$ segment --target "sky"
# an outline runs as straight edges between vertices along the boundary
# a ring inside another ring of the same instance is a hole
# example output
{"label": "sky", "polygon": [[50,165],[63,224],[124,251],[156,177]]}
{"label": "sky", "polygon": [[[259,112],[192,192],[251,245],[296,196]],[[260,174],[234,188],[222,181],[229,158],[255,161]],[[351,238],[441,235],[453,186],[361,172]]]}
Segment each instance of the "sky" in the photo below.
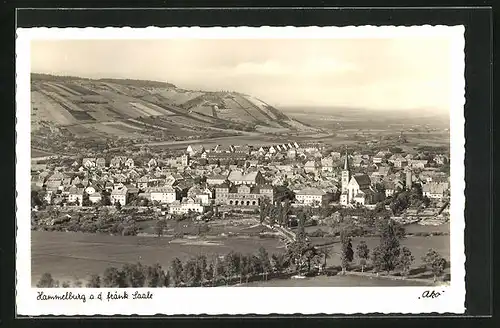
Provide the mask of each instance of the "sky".
{"label": "sky", "polygon": [[31,72],[98,78],[116,78],[145,79],[170,82],[181,88],[216,91],[227,90],[250,94],[278,107],[304,106],[319,107],[351,107],[368,109],[449,111],[451,91],[450,39],[435,37],[406,37],[387,39],[174,39],[152,40],[36,40],[31,42]]}

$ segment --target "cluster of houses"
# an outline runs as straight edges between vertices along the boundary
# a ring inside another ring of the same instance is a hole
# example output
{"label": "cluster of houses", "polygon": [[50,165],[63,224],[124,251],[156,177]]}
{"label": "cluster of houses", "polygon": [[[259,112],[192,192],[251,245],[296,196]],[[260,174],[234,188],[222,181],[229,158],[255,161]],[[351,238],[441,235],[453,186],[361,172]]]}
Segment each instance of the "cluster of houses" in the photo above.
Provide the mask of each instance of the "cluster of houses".
{"label": "cluster of houses", "polygon": [[321,145],[300,145],[296,142],[262,147],[243,145],[217,146],[207,150],[202,146],[190,146],[177,156],[162,158],[152,156],[146,160],[138,161],[131,157],[117,156],[109,158],[99,157],[86,157],[67,166],[60,166],[32,163],[32,186],[45,190],[45,200],[50,204],[67,204],[81,206],[96,204],[126,206],[145,199],[151,202],[168,205],[170,213],[177,214],[205,211],[208,206],[217,205],[240,207],[258,206],[263,199],[267,198],[273,202],[284,185],[295,194],[294,206],[314,206],[336,201],[345,206],[355,203],[363,205],[373,204],[417,183],[421,184],[424,196],[434,199],[443,199],[449,195],[449,175],[439,170],[439,166],[447,164],[448,159],[445,155],[439,154],[424,158],[421,154],[393,154],[389,151],[381,151],[373,155],[358,153],[325,152]]}

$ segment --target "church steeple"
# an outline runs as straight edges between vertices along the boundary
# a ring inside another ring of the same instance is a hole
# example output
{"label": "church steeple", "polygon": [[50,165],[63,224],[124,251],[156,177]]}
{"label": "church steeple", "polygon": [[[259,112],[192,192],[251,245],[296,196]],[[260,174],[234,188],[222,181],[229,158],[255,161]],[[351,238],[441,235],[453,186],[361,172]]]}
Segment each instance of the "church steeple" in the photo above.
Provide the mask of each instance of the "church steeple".
{"label": "church steeple", "polygon": [[347,191],[347,186],[349,182],[350,178],[349,160],[348,157],[347,148],[346,146],[345,157],[344,166],[341,175],[341,188],[343,192],[346,191]]}
{"label": "church steeple", "polygon": [[347,145],[345,148],[345,158],[343,170],[347,170],[348,172],[349,168],[349,163],[347,149]]}

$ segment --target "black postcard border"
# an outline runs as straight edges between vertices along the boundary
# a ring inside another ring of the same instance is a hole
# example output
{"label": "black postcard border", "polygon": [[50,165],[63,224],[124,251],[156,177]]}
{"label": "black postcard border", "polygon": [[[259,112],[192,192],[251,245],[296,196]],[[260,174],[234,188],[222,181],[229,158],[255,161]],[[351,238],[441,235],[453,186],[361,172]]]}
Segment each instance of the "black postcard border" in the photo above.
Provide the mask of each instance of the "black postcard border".
{"label": "black postcard border", "polygon": [[[493,167],[492,52],[492,11],[488,8],[374,8],[354,9],[256,8],[194,9],[146,10],[142,9],[72,10],[42,10],[24,9],[16,12],[14,6],[9,6],[7,11],[1,10],[3,34],[9,40],[2,45],[0,95],[4,105],[1,134],[4,141],[4,158],[10,158],[14,161],[3,161],[3,181],[12,181],[11,188],[1,188],[3,208],[11,213],[3,221],[0,255],[1,268],[12,268],[8,270],[1,270],[1,324],[9,326],[34,324],[33,320],[26,317],[15,318],[15,110],[15,42],[14,35],[16,22],[19,27],[49,26],[60,27],[88,27],[124,26],[137,27],[160,26],[290,26],[403,25],[465,25],[466,50],[466,96],[465,113],[466,159],[466,222],[465,241],[467,261],[466,266],[466,315],[454,316],[449,320],[454,321],[461,317],[479,316],[484,318],[476,320],[487,322],[493,308],[492,287],[493,259],[492,255],[493,195]],[[342,317],[348,320],[335,320],[336,324],[343,323],[356,326],[362,323],[355,318],[368,316],[321,315],[313,316],[275,316],[197,316],[156,317],[148,319],[148,324],[160,324],[160,319],[165,319],[170,324],[193,325],[211,323],[233,325],[238,318],[238,325],[277,324],[276,319],[287,326],[304,324],[313,325],[333,323],[331,317]],[[133,316],[114,316],[107,319],[100,317],[81,317],[93,319],[90,324],[134,324]],[[36,324],[42,323],[51,326],[58,324],[80,324],[77,317],[37,317]],[[422,315],[414,317],[404,323],[411,325],[429,324],[433,325],[445,323],[437,316]],[[400,315],[374,315],[369,315],[371,324],[397,324]],[[97,2],[79,3],[80,7],[93,7],[97,4],[103,7],[113,7],[117,3]],[[20,1],[20,6],[33,8],[40,5],[34,1]],[[74,2],[48,4],[44,2],[44,7],[67,7]],[[155,6],[164,6],[164,2],[157,2]],[[132,7],[122,3],[121,7]]]}

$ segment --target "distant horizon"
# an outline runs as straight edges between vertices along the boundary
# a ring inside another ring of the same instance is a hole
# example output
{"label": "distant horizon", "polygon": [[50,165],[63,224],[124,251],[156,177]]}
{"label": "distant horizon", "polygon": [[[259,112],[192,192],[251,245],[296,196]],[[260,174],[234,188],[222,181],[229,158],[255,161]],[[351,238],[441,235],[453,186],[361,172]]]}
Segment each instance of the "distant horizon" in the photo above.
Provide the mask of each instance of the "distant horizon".
{"label": "distant horizon", "polygon": [[209,91],[232,90],[251,95],[277,107],[294,106],[331,106],[402,110],[429,108],[438,111],[449,112],[451,95],[451,39],[443,36],[413,37],[405,37],[353,39],[265,39],[171,39],[83,39],[31,40],[31,68],[33,72],[94,78],[140,79],[154,81],[167,81],[187,90],[205,90]]}
{"label": "distant horizon", "polygon": [[[306,107],[324,110],[340,109],[349,110],[359,110],[387,112],[395,112],[402,111],[399,109],[381,108],[377,109],[337,105],[292,105],[294,104],[287,105],[279,105],[269,104],[273,106],[279,106],[279,109],[285,111],[289,111]],[[174,86],[179,89],[192,91],[202,89],[188,89],[183,87],[172,81],[168,81],[145,79],[128,78],[107,76],[93,77],[78,75],[63,75],[54,73],[38,72],[31,72],[31,74],[46,75],[67,78],[74,78],[94,80],[112,79],[121,80],[128,80],[147,81],[164,83],[176,85]],[[433,108],[411,108],[405,110],[410,112],[419,111],[433,111]],[[203,89],[203,91],[210,92],[219,92],[226,91],[244,94],[246,93],[236,90],[211,90]],[[448,115],[448,112],[437,112],[435,116]],[[268,104],[270,103],[264,99],[260,99]],[[248,95],[255,96],[250,94]]]}

